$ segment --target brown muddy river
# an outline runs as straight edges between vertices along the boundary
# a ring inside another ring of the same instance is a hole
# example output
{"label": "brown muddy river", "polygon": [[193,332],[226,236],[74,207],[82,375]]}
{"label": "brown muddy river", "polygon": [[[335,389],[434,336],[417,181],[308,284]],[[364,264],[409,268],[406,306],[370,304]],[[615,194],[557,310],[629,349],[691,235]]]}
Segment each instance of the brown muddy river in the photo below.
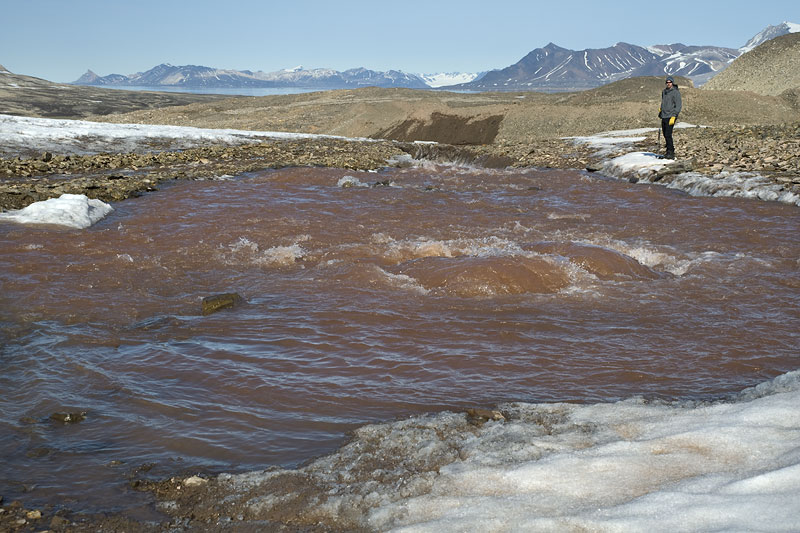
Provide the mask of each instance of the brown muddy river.
{"label": "brown muddy river", "polygon": [[[156,476],[182,471],[242,471],[274,465],[293,466],[338,448],[358,425],[426,412],[492,406],[504,401],[604,402],[636,396],[669,399],[716,399],[800,367],[800,210],[792,205],[733,198],[699,198],[657,186],[635,185],[575,171],[536,170],[500,171],[448,166],[425,165],[376,173],[304,168],[261,172],[222,180],[172,183],[161,192],[118,203],[107,217],[86,231],[0,222],[0,455],[0,492],[9,502],[15,498],[106,510],[130,507],[143,500],[125,486],[130,472],[145,465]],[[229,292],[241,294],[241,306],[201,317],[202,297]],[[50,419],[53,413],[86,411],[86,420],[68,426]]]}

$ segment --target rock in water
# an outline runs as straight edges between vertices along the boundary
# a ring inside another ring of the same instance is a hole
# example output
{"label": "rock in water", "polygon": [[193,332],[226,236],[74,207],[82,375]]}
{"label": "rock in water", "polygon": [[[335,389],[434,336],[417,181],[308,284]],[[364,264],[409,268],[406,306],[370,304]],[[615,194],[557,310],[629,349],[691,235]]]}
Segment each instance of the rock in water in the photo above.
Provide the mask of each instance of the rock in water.
{"label": "rock in water", "polygon": [[49,419],[66,424],[71,424],[78,423],[86,419],[87,412],[82,412],[68,413],[56,412],[51,415]]}
{"label": "rock in water", "polygon": [[226,293],[205,297],[202,301],[202,315],[205,316],[214,313],[223,309],[231,308],[240,303],[242,300],[241,296],[236,293]]}

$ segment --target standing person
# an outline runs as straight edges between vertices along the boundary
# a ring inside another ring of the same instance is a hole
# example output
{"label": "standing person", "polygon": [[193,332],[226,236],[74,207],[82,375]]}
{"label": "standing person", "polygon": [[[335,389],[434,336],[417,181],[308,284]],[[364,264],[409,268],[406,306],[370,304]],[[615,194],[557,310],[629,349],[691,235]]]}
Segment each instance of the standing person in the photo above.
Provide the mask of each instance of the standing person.
{"label": "standing person", "polygon": [[661,106],[659,112],[659,118],[661,118],[661,127],[666,143],[665,159],[675,159],[673,139],[673,128],[682,107],[680,92],[672,76],[668,76],[665,81],[666,86],[662,93],[662,97]]}

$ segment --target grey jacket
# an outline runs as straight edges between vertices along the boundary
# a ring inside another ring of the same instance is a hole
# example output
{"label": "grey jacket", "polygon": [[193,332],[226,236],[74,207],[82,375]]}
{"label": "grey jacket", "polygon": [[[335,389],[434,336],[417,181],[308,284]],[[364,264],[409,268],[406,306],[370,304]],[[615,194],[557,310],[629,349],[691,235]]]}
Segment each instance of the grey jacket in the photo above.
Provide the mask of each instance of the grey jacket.
{"label": "grey jacket", "polygon": [[662,92],[662,99],[659,117],[662,118],[677,117],[682,108],[681,96],[677,86],[674,85],[670,88],[665,88]]}

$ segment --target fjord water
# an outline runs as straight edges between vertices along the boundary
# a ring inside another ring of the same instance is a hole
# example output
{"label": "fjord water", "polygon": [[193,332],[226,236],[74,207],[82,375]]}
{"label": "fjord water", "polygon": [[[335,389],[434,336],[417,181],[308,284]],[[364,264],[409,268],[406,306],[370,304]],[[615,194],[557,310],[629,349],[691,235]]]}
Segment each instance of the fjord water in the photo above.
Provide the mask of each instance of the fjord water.
{"label": "fjord water", "polygon": [[[218,180],[172,183],[164,191],[119,203],[105,219],[86,230],[0,224],[0,342],[0,454],[0,495],[89,509],[123,509],[143,501],[126,488],[127,475],[152,469],[154,475],[185,471],[240,472],[272,465],[293,466],[341,447],[350,431],[362,425],[422,413],[490,406],[509,401],[603,403],[634,397],[670,400],[718,400],[797,368],[800,334],[800,217],[794,205],[729,198],[698,198],[656,186],[631,184],[575,171],[539,170],[493,170],[432,164],[377,173],[301,168],[262,172]],[[243,296],[241,306],[201,317],[201,298],[229,291]],[[86,420],[66,425],[49,419],[54,412],[85,412]]]}

